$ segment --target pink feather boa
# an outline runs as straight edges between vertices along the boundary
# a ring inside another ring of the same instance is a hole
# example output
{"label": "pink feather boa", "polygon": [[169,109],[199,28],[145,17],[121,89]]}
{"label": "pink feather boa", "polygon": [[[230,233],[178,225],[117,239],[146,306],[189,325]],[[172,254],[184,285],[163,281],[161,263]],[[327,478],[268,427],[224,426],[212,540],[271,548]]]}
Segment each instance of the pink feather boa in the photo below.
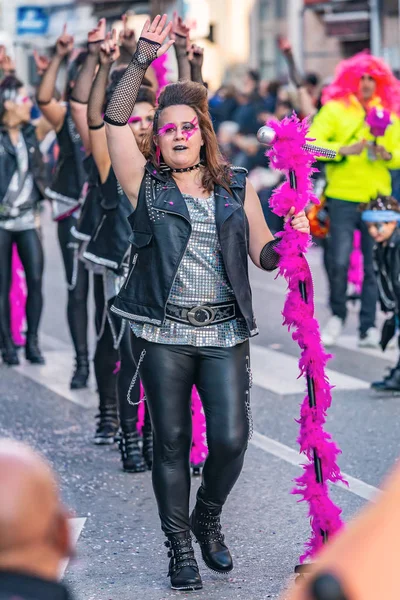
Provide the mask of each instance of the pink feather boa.
{"label": "pink feather boa", "polygon": [[[300,452],[307,457],[309,463],[303,464],[303,474],[295,480],[296,486],[292,493],[300,495],[302,500],[308,503],[312,533],[300,562],[314,556],[324,543],[320,531],[325,530],[330,538],[342,527],[341,509],[335,505],[329,497],[328,482],[344,481],[336,460],[341,451],[324,428],[327,410],[331,404],[331,386],[324,368],[331,356],[326,353],[322,345],[318,321],[314,316],[313,285],[311,273],[307,261],[304,256],[311,245],[311,236],[295,231],[288,222],[284,227],[284,231],[277,234],[282,239],[276,250],[281,256],[279,264],[279,275],[284,276],[288,284],[288,292],[283,311],[283,323],[292,333],[292,338],[300,345],[301,353],[299,362],[300,374],[305,377],[309,375],[314,379],[316,403],[316,408],[310,408],[308,393],[304,399],[301,408],[299,438]],[[280,122],[271,121],[267,124],[276,131],[277,138],[271,149],[266,152],[271,162],[271,166],[285,173],[288,178],[279,188],[275,189],[270,201],[271,208],[278,216],[285,216],[291,207],[295,207],[296,213],[304,209],[307,204],[319,202],[312,192],[310,177],[314,170],[312,164],[316,158],[301,147],[308,141],[307,135],[309,127],[308,120],[301,121],[295,115]],[[317,484],[313,456],[314,448],[321,460],[324,484]],[[291,189],[288,177],[290,169],[295,172],[297,180],[297,190]],[[300,282],[305,282],[308,299],[307,303],[302,299],[299,288]]]}
{"label": "pink feather boa", "polygon": [[10,302],[11,322],[11,331],[14,342],[17,346],[23,346],[25,343],[25,338],[23,334],[26,324],[25,308],[26,304],[27,290],[24,270],[18,254],[17,248],[14,243],[12,253],[12,280],[9,298]]}

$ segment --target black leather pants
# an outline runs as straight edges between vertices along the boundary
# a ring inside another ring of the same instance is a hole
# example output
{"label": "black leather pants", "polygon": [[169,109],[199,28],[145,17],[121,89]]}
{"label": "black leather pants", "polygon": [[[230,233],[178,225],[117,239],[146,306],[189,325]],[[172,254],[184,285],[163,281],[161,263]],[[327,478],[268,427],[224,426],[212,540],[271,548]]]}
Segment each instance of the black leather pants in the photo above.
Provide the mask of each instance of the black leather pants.
{"label": "black leather pants", "polygon": [[117,412],[117,376],[115,372],[117,363],[119,359],[119,354],[118,350],[114,348],[114,344],[111,327],[107,318],[107,309],[104,291],[103,276],[100,274],[95,274],[93,279],[94,287],[95,311],[95,326],[97,337],[97,341],[94,359],[94,368],[99,397],[99,402],[100,410],[107,407],[112,408]]}
{"label": "black leather pants", "polygon": [[76,223],[76,219],[71,216],[58,222],[58,238],[62,254],[68,289],[67,318],[70,331],[76,355],[78,356],[87,357],[88,353],[87,328],[88,330],[88,313],[87,304],[89,285],[89,274],[83,263],[78,258],[78,252],[79,242],[72,236],[71,231],[72,226]]}
{"label": "black leather pants", "polygon": [[[138,407],[140,396],[140,380],[137,376],[132,388],[131,386],[136,370],[132,349],[132,333],[128,322],[125,322],[123,335],[122,335],[119,347],[119,351],[120,369],[117,376],[117,386],[118,406],[121,428],[124,433],[135,432],[138,418]],[[121,330],[122,322],[121,317],[110,311],[110,315],[117,335]]]}
{"label": "black leather pants", "polygon": [[241,472],[248,441],[249,427],[246,405],[249,388],[249,341],[230,348],[180,346],[153,343],[133,336],[133,351],[136,363],[140,366],[139,371],[146,395],[153,429],[154,447],[152,478],[163,530],[166,535],[189,531],[190,453],[192,435],[191,394],[192,386],[196,385],[205,410],[209,454],[204,467],[202,483],[197,496],[197,502],[214,511],[220,511]]}
{"label": "black leather pants", "polygon": [[37,334],[43,307],[42,280],[44,265],[44,258],[42,245],[39,233],[36,229],[13,232],[0,228],[0,338],[6,346],[11,345],[9,294],[11,284],[12,246],[15,241],[25,273],[27,286],[26,316],[27,320],[27,333],[33,335]]}

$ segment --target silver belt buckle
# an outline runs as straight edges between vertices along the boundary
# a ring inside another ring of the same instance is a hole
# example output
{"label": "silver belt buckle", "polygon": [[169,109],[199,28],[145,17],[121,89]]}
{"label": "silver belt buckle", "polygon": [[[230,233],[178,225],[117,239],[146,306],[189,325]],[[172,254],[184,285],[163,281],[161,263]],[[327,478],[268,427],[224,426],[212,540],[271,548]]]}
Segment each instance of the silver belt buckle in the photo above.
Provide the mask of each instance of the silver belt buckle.
{"label": "silver belt buckle", "polygon": [[205,326],[212,322],[215,316],[215,309],[205,306],[197,306],[188,311],[187,316],[188,321],[194,326],[199,327]]}

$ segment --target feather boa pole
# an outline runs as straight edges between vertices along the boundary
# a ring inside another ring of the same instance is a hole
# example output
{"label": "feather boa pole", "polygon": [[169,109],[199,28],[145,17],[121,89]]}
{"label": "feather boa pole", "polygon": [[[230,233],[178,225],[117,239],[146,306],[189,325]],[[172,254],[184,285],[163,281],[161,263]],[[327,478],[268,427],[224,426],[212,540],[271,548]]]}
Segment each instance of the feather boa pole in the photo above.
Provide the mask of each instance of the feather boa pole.
{"label": "feather boa pole", "polygon": [[[324,428],[327,410],[331,403],[331,388],[324,368],[331,355],[326,354],[322,345],[318,322],[314,316],[313,284],[310,270],[305,255],[311,244],[311,236],[295,231],[288,222],[277,236],[282,238],[276,249],[280,256],[279,273],[288,282],[288,292],[283,311],[283,323],[292,333],[293,340],[297,342],[301,350],[299,362],[300,374],[306,378],[308,391],[301,406],[299,442],[300,450],[309,460],[303,467],[303,474],[295,480],[296,486],[292,493],[301,495],[301,500],[308,503],[312,533],[300,562],[313,557],[327,539],[332,537],[342,526],[341,509],[335,505],[329,497],[328,482],[344,481],[336,460],[341,451]],[[276,137],[272,147],[266,152],[272,167],[286,174],[286,181],[274,191],[270,201],[272,211],[282,217],[288,213],[291,207],[295,207],[296,213],[304,209],[310,202],[318,204],[318,200],[313,194],[309,176],[315,171],[312,166],[316,155],[302,148],[309,140],[306,136],[310,125],[306,120],[300,121],[295,114],[281,122],[271,121],[267,124],[275,131]]]}

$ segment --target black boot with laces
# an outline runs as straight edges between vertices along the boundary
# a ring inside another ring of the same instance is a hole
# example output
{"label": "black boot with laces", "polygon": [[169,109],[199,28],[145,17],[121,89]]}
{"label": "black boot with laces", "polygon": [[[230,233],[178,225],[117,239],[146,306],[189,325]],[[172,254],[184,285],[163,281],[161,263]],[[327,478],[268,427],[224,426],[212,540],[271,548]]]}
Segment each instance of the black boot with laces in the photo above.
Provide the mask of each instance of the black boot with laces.
{"label": "black boot with laces", "polygon": [[214,511],[208,510],[202,507],[197,504],[190,518],[190,527],[201,549],[203,559],[207,567],[219,573],[227,573],[233,569],[233,563],[231,554],[224,542],[224,536],[221,530],[220,516],[221,512],[214,514]]}
{"label": "black boot with laces", "polygon": [[38,336],[35,334],[27,334],[25,349],[25,356],[27,360],[33,364],[41,365],[45,364],[45,360],[40,350]]}
{"label": "black boot with laces", "polygon": [[202,582],[197,563],[194,554],[190,532],[188,531],[181,533],[172,535],[168,535],[168,541],[165,542],[165,546],[169,549],[168,556],[170,559],[168,576],[170,577],[171,584],[171,588],[175,590],[184,590],[189,591],[202,589]]}
{"label": "black boot with laces", "polygon": [[88,357],[85,353],[85,355],[78,355],[76,358],[76,363],[75,368],[70,384],[70,389],[74,390],[86,388],[89,376],[89,362]]}
{"label": "black boot with laces", "polygon": [[98,422],[93,442],[97,445],[110,445],[115,443],[115,439],[117,435],[119,425],[116,407],[112,406],[100,406],[100,411],[96,418]]}
{"label": "black boot with laces", "polygon": [[139,446],[139,435],[136,430],[131,432],[122,432],[119,442],[119,447],[124,471],[132,473],[137,473],[147,471],[147,466]]}

